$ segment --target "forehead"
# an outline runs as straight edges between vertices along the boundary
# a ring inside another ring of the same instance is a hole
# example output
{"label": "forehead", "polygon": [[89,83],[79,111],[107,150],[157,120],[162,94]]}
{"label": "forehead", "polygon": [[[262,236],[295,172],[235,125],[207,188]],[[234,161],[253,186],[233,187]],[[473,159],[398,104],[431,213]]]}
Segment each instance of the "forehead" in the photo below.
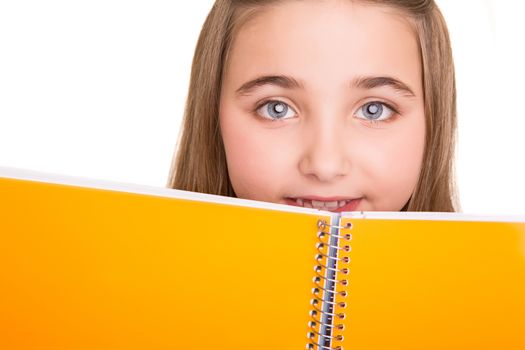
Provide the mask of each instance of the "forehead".
{"label": "forehead", "polygon": [[243,79],[267,73],[279,73],[288,74],[305,81],[305,86],[310,81],[318,86],[322,81],[344,84],[353,77],[363,75],[384,75],[397,77],[417,88],[421,83],[421,68],[419,48],[414,29],[409,20],[398,12],[388,7],[364,4],[348,0],[336,1],[284,1],[274,5],[265,7],[255,16],[242,25],[238,31],[232,45],[228,65],[224,68],[228,79]]}

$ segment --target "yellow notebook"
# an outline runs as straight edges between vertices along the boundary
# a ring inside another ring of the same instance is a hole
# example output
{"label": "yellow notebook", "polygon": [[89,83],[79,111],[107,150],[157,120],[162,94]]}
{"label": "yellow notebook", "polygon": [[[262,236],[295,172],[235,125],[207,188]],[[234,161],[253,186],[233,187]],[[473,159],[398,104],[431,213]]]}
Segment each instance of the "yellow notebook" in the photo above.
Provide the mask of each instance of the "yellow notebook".
{"label": "yellow notebook", "polygon": [[54,176],[0,167],[0,349],[305,349],[353,349],[525,349],[525,217],[477,217],[460,214],[430,213],[380,213],[364,212],[336,213],[180,191]]}

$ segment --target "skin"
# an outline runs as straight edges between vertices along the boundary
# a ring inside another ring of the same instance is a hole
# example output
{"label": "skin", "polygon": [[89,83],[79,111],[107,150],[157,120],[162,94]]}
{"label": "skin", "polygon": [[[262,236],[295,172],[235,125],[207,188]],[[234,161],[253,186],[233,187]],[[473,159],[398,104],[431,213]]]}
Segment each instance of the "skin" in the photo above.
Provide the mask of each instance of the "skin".
{"label": "skin", "polygon": [[[242,27],[234,40],[228,61],[225,66],[221,91],[219,117],[231,182],[238,197],[297,206],[297,198],[303,199],[304,206],[321,205],[311,200],[324,202],[352,200],[346,207],[337,209],[332,204],[324,209],[335,211],[348,210],[399,211],[413,194],[420,172],[424,148],[425,130],[421,61],[415,33],[409,21],[393,9],[348,1],[287,1],[266,8]],[[248,82],[262,76],[287,76],[301,83],[300,87],[266,83],[245,91],[238,90]],[[378,77],[393,79],[401,83],[393,86],[388,79],[365,79]],[[409,91],[400,88],[403,84]]]}

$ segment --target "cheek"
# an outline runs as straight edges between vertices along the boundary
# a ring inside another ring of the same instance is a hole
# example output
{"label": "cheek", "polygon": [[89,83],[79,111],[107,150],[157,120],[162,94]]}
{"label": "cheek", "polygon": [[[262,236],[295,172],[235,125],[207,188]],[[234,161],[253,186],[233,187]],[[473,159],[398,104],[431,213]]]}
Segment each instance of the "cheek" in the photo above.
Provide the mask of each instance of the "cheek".
{"label": "cheek", "polygon": [[417,124],[412,127],[402,131],[382,140],[374,149],[369,152],[369,156],[366,162],[368,164],[367,171],[367,176],[368,182],[367,186],[370,190],[370,196],[374,203],[374,210],[396,211],[400,210],[409,199],[413,192],[417,183],[421,168],[424,146],[424,124]]}
{"label": "cheek", "polygon": [[221,132],[224,144],[230,180],[236,194],[240,198],[268,201],[275,201],[278,189],[282,187],[279,179],[282,179],[285,168],[291,161],[287,159],[287,152],[282,152],[282,147],[276,138],[270,138],[261,128],[252,122],[239,122],[245,116],[225,115],[221,119]]}

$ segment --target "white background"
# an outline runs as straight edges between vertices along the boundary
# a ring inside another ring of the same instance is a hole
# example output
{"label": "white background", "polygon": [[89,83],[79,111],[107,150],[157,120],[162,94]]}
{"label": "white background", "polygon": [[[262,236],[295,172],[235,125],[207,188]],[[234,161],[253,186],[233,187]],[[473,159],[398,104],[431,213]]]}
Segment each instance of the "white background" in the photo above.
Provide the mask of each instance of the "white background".
{"label": "white background", "polygon": [[[185,102],[193,51],[201,27],[213,0],[183,1],[106,0],[78,1],[0,0],[0,165],[78,176],[165,187]],[[524,2],[517,0],[437,0],[449,25],[455,58],[458,90],[459,136],[457,163],[458,180],[463,211],[467,213],[488,214],[525,214],[525,169],[523,152],[525,148],[525,108],[519,104],[525,91],[525,39]]]}

